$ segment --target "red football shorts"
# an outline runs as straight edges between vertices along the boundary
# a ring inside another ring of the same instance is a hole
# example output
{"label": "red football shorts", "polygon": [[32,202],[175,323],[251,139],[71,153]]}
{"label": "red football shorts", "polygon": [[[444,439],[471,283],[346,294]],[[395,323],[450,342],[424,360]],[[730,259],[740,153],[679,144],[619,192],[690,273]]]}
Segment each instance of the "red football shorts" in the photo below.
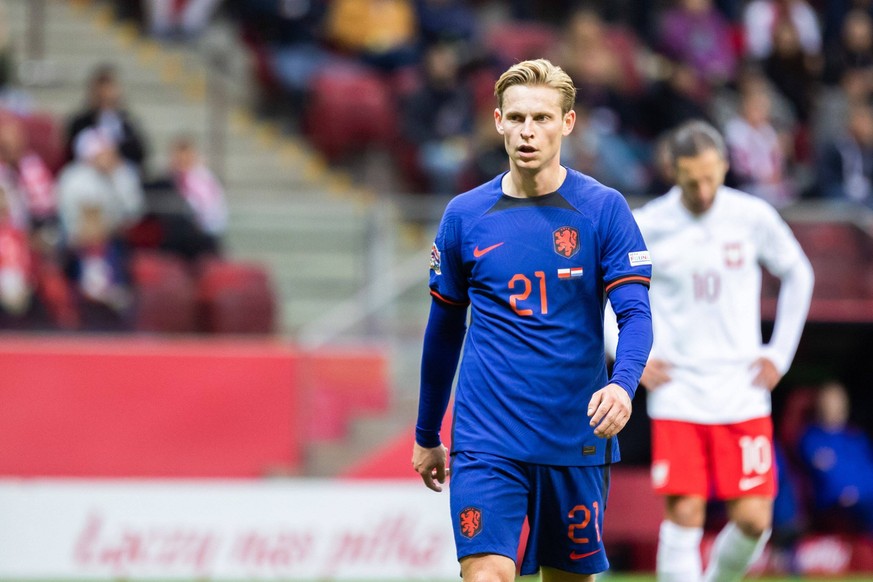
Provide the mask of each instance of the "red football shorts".
{"label": "red football shorts", "polygon": [[656,493],[667,495],[692,495],[724,500],[747,496],[775,496],[776,487],[772,438],[772,422],[770,416],[731,424],[709,425],[670,420],[652,419],[653,454],[652,459],[652,482]]}

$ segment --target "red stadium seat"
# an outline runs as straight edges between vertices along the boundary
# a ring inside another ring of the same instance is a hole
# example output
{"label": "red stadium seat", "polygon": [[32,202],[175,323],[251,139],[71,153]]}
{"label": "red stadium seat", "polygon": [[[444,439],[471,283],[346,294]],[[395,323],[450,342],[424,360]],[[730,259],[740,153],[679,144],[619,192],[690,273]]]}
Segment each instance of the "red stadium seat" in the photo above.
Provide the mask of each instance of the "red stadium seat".
{"label": "red stadium seat", "polygon": [[495,25],[486,36],[486,45],[490,53],[496,55],[502,66],[508,66],[529,59],[548,57],[554,50],[560,35],[556,29],[547,25],[533,22],[525,23],[512,21]]}
{"label": "red stadium seat", "polygon": [[397,118],[395,103],[388,85],[376,74],[363,68],[344,66],[335,66],[323,70],[313,79],[310,98],[303,120],[304,130],[315,147],[330,160],[336,160],[349,153],[363,150],[372,145],[388,145],[396,134]]}
{"label": "red stadium seat", "polygon": [[49,114],[38,113],[30,115],[21,118],[31,147],[42,159],[51,171],[56,174],[65,163],[65,151],[62,131],[55,119]]}
{"label": "red stadium seat", "polygon": [[266,270],[259,265],[221,260],[209,260],[203,264],[198,286],[198,298],[201,329],[209,333],[266,334],[275,332],[276,301]]}
{"label": "red stadium seat", "polygon": [[817,391],[815,387],[799,386],[791,389],[777,422],[777,437],[793,461],[796,461],[796,450],[803,431],[813,418]]}
{"label": "red stadium seat", "polygon": [[868,237],[854,225],[848,223],[834,222],[813,222],[811,223],[792,223],[791,227],[802,248],[811,258],[817,256],[825,256],[832,260],[844,260],[850,262],[861,260],[869,261],[873,259]]}
{"label": "red stadium seat", "polygon": [[173,333],[197,332],[197,321],[196,296],[194,282],[183,261],[175,257],[154,252],[140,251],[133,255],[131,267],[136,303],[134,328],[138,331]]}

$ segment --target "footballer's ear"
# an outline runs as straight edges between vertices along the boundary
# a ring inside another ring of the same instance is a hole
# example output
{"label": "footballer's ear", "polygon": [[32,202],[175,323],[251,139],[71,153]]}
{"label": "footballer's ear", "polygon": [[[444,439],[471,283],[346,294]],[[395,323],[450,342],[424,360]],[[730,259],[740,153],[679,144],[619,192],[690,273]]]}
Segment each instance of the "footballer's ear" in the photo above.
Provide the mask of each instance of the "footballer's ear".
{"label": "footballer's ear", "polygon": [[494,113],[494,118],[495,124],[498,134],[502,135],[504,134],[504,130],[502,126],[502,114],[500,108],[495,108]]}
{"label": "footballer's ear", "polygon": [[565,136],[569,135],[573,129],[575,125],[576,118],[576,114],[575,110],[571,110],[566,113],[563,118],[563,122],[562,135]]}

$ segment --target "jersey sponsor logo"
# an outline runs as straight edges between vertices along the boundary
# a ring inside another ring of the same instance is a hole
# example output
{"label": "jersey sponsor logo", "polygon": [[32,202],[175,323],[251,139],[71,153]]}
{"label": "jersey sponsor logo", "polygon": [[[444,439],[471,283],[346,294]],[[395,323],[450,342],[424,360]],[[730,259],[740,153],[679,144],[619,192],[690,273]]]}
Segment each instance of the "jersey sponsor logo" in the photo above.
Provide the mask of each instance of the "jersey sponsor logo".
{"label": "jersey sponsor logo", "polygon": [[743,247],[741,242],[733,242],[724,244],[724,251],[725,267],[734,269],[742,267],[744,260]]}
{"label": "jersey sponsor logo", "polygon": [[440,252],[435,242],[434,242],[431,249],[430,260],[430,269],[437,275],[441,275],[441,257]]}
{"label": "jersey sponsor logo", "polygon": [[483,526],[481,509],[474,507],[468,507],[461,511],[459,515],[460,533],[467,538],[472,538],[481,532]]}
{"label": "jersey sponsor logo", "polygon": [[579,250],[579,238],[577,229],[570,226],[563,226],[554,231],[553,235],[554,249],[556,253],[566,258],[574,256]]}
{"label": "jersey sponsor logo", "polygon": [[741,478],[739,482],[738,487],[741,491],[748,491],[761,485],[766,482],[766,478],[762,476],[756,476],[754,477],[745,477]]}
{"label": "jersey sponsor logo", "polygon": [[634,252],[629,252],[628,255],[630,266],[634,267],[644,265],[653,265],[648,251],[636,251]]}
{"label": "jersey sponsor logo", "polygon": [[491,251],[503,245],[505,242],[501,242],[488,246],[483,249],[479,249],[478,244],[474,249],[473,254],[475,258],[479,258]]}
{"label": "jersey sponsor logo", "polygon": [[579,277],[583,275],[584,271],[583,267],[574,267],[570,268],[563,268],[557,270],[557,274],[559,279],[567,279]]}
{"label": "jersey sponsor logo", "polygon": [[583,553],[579,553],[572,551],[569,556],[571,560],[580,560],[589,557],[598,553],[602,550],[602,548],[589,552]]}

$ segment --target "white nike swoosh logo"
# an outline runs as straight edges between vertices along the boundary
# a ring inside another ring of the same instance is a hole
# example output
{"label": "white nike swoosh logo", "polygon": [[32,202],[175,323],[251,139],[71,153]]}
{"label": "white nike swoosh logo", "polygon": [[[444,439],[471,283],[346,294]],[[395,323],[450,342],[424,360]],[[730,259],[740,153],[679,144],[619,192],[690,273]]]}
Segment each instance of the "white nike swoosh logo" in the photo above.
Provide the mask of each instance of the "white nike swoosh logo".
{"label": "white nike swoosh logo", "polygon": [[764,483],[766,479],[763,477],[750,477],[740,479],[739,484],[739,489],[742,491],[747,491],[756,487]]}

